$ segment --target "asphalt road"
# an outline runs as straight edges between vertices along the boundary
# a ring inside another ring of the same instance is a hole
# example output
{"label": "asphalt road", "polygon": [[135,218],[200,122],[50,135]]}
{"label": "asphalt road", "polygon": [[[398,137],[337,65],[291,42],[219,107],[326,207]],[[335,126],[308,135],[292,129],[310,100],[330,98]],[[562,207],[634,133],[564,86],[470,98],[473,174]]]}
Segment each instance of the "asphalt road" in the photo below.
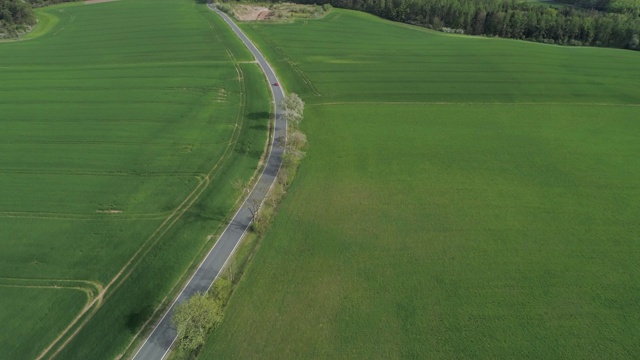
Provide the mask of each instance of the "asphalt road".
{"label": "asphalt road", "polygon": [[252,53],[265,74],[272,90],[274,105],[276,110],[274,135],[265,169],[249,196],[235,215],[232,220],[184,288],[133,358],[137,360],[159,360],[165,358],[176,339],[177,333],[175,328],[171,326],[170,319],[176,305],[188,299],[198,292],[206,292],[210,287],[244,236],[251,223],[252,219],[248,204],[255,203],[255,198],[262,202],[273,183],[280,168],[286,140],[286,121],[281,113],[280,104],[284,97],[284,93],[280,86],[274,86],[278,81],[277,77],[263,56],[253,44],[228,16],[215,8],[212,4],[208,4],[209,8],[223,18]]}

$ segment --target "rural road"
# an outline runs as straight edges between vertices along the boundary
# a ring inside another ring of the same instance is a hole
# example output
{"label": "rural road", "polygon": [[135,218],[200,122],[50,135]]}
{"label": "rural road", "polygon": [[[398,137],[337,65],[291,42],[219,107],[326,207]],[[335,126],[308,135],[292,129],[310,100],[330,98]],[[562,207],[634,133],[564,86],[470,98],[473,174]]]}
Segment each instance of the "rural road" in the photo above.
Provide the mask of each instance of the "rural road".
{"label": "rural road", "polygon": [[275,74],[263,56],[253,44],[230,18],[212,5],[208,4],[209,8],[223,18],[252,53],[265,74],[272,90],[275,112],[275,123],[274,136],[270,146],[269,153],[265,168],[252,191],[233,218],[218,240],[174,302],[164,315],[153,331],[134,356],[134,360],[160,360],[165,358],[176,339],[177,334],[176,330],[170,323],[170,319],[176,304],[183,302],[198,292],[206,292],[210,287],[244,236],[252,220],[248,204],[256,199],[262,202],[268,190],[274,182],[281,165],[286,137],[286,121],[282,115],[280,105],[284,97],[284,93],[280,86],[273,86],[278,80]]}

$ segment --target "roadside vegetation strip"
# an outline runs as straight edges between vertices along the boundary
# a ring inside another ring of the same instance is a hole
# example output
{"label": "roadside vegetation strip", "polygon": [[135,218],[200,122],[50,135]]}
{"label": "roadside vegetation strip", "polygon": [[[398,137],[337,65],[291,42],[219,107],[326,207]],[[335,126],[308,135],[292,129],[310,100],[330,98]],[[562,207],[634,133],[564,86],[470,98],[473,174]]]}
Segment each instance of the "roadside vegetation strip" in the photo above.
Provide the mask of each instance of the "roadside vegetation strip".
{"label": "roadside vegetation strip", "polygon": [[[79,358],[111,358],[121,351],[155,307],[165,296],[203,247],[209,246],[208,236],[222,224],[237,196],[229,184],[235,178],[248,179],[254,171],[266,136],[260,127],[268,123],[268,107],[257,98],[253,116],[248,117],[241,102],[242,86],[236,62],[249,60],[246,50],[231,41],[216,43],[214,37],[201,37],[217,20],[203,5],[194,8],[191,1],[135,1],[106,3],[95,7],[69,6],[46,8],[60,16],[60,22],[48,33],[32,41],[0,44],[0,66],[4,70],[0,90],[3,106],[0,169],[11,169],[0,180],[5,196],[0,207],[0,277],[35,278],[48,277],[90,279],[105,285],[84,309],[56,301],[56,309],[66,321],[50,327],[29,350],[44,357]],[[30,337],[28,333],[15,343],[22,352]],[[20,317],[26,328],[37,325],[33,317]],[[0,318],[16,317],[0,306]],[[95,320],[108,314],[114,322]],[[84,341],[70,341],[74,333]],[[129,34],[124,41],[120,36],[121,30]],[[38,356],[17,353],[17,358]],[[101,309],[109,301],[107,314]]]}
{"label": "roadside vegetation strip", "polygon": [[[281,70],[291,91],[303,93],[307,104],[303,128],[309,139],[307,155],[273,222],[226,309],[225,318],[203,350],[200,358],[253,358],[274,359],[353,358],[578,358],[601,357],[634,358],[640,349],[632,330],[640,326],[639,310],[640,274],[637,268],[640,207],[640,164],[635,157],[640,151],[636,104],[640,104],[639,54],[611,49],[567,48],[496,39],[453,37],[422,29],[414,30],[356,12],[337,10],[322,20],[282,25],[254,23],[243,28]],[[288,55],[324,95],[318,100],[270,46],[267,37]],[[313,106],[327,102],[349,102],[354,104]]]}
{"label": "roadside vegetation strip", "polygon": [[[264,83],[263,76],[258,68],[252,64],[239,64],[245,69],[241,71],[245,83],[249,85],[243,95],[247,100],[247,106],[244,113],[244,117],[249,119],[264,116],[264,120],[268,120],[270,116],[267,110],[269,109],[267,92],[268,84]],[[216,251],[220,246],[228,248],[222,240],[215,242],[209,242],[207,247],[203,248],[198,256],[194,256],[195,260],[203,258],[202,262],[196,263],[185,272],[181,280],[177,282],[171,293],[183,297],[185,289],[194,287],[189,281],[196,280],[199,284],[203,282],[201,277],[202,267],[207,266],[209,256],[215,258],[220,255]],[[150,336],[158,335],[172,340],[171,336],[162,332],[167,330],[164,326],[169,319],[167,313],[172,308],[164,308],[157,314],[163,317],[156,320],[161,324],[156,324]],[[261,160],[266,155],[259,147],[260,142],[251,141],[235,148],[237,153],[248,155],[253,154],[261,154]],[[225,231],[239,226],[239,222],[231,218],[226,218],[225,223],[234,225],[226,225]],[[207,238],[215,241],[219,235],[224,236],[225,232],[220,227]],[[157,341],[146,337],[141,340],[143,346],[155,346]],[[268,126],[268,122],[263,125],[250,127],[257,131],[262,131],[260,135],[267,136],[264,131]],[[148,349],[139,348],[135,353],[135,357],[145,358]],[[228,177],[228,183],[235,191],[239,191],[233,184],[241,179]],[[240,196],[240,201],[235,203],[234,207],[240,207],[244,202],[244,198]],[[160,350],[159,356],[168,351],[170,344],[165,344],[167,347]],[[261,166],[254,172],[253,179],[259,175],[263,166]],[[216,276],[215,269],[209,269],[207,276]],[[137,349],[133,347],[129,346],[127,353],[134,355],[131,351]],[[205,280],[204,283],[210,284],[213,280]],[[166,305],[175,305],[175,300]],[[223,265],[214,263],[214,267]],[[266,139],[261,142],[267,145]],[[241,207],[235,215],[241,212]]]}
{"label": "roadside vegetation strip", "polygon": [[[299,165],[305,154],[303,150],[306,146],[306,135],[299,130],[299,125],[303,118],[304,108],[304,102],[294,93],[290,93],[284,100],[281,105],[283,115],[287,120],[287,138],[286,149],[281,166],[275,179],[264,199],[249,199],[249,206],[252,217],[251,229],[242,235],[242,242],[237,244],[216,277],[213,287],[206,291],[208,307],[200,302],[192,302],[193,297],[177,305],[176,309],[183,307],[182,310],[176,310],[170,319],[177,328],[177,338],[167,359],[173,360],[197,358],[210,332],[217,327],[224,316],[224,311],[227,303],[230,299],[236,286],[269,227],[277,211],[279,205],[293,181]],[[211,310],[211,306],[215,311],[216,316],[203,323],[202,316],[197,314],[207,309]],[[251,193],[250,184],[239,184],[238,187],[244,187],[245,194]],[[184,307],[188,307],[193,314],[189,317],[184,317]],[[194,339],[187,335],[195,333],[202,334],[202,338]],[[181,311],[182,315],[176,315],[177,311]]]}
{"label": "roadside vegetation strip", "polygon": [[284,147],[287,143],[287,120],[283,117],[280,103],[284,101],[284,93],[278,83],[277,77],[261,54],[229,17],[217,9],[211,4],[206,4],[210,9],[220,15],[237,36],[252,53],[261,69],[267,82],[267,86],[272,95],[274,115],[269,144],[267,148],[268,154],[263,168],[255,184],[246,183],[241,179],[235,179],[233,184],[236,189],[236,183],[248,184],[246,188],[242,188],[241,206],[230,221],[218,240],[195,270],[176,298],[153,329],[149,336],[142,344],[134,355],[134,359],[164,359],[173,346],[177,338],[176,330],[172,325],[174,311],[179,311],[183,303],[193,297],[200,298],[198,293],[206,293],[218,277],[253,223],[255,224],[258,210],[264,202],[270,190],[274,185],[282,164],[284,152]]}

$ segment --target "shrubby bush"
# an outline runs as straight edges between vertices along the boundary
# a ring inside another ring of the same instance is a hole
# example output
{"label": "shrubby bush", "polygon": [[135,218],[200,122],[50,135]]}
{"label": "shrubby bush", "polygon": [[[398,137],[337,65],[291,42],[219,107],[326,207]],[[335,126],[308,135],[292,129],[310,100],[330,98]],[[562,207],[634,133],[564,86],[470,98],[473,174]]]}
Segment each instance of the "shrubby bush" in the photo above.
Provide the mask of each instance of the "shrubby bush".
{"label": "shrubby bush", "polygon": [[464,34],[464,30],[462,29],[454,29],[446,27],[443,27],[439,30],[446,33],[463,34]]}
{"label": "shrubby bush", "polygon": [[264,203],[266,205],[259,209],[254,219],[252,226],[253,231],[259,235],[263,235],[269,225],[270,221],[275,209],[285,193],[296,173],[298,166],[306,154],[303,150],[307,144],[307,136],[299,130],[299,125],[303,118],[304,110],[304,103],[297,94],[291,92],[284,100],[282,104],[284,116],[288,119],[288,129],[286,150],[283,156],[282,165],[277,176],[276,181]]}
{"label": "shrubby bush", "polygon": [[218,7],[221,11],[231,16],[234,16],[234,12],[232,6],[227,4],[219,4]]}
{"label": "shrubby bush", "polygon": [[30,4],[23,1],[9,0],[0,0],[0,39],[5,38],[13,38],[28,30],[29,26],[35,25],[36,21],[36,17]]}

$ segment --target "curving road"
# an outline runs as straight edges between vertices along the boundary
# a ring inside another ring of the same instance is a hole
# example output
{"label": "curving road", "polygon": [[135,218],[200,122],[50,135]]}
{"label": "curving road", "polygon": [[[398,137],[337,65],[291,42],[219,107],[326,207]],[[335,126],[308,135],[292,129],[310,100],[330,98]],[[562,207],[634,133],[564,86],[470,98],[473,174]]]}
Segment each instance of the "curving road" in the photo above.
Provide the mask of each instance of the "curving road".
{"label": "curving road", "polygon": [[[286,141],[286,121],[281,112],[280,105],[284,97],[284,93],[281,87],[271,85],[275,114],[275,120],[274,139],[271,143],[266,166],[257,183],[250,194],[220,237],[176,299],[149,336],[134,356],[134,360],[160,360],[166,357],[177,336],[176,329],[171,326],[170,319],[176,305],[188,299],[197,292],[206,292],[210,287],[244,236],[253,219],[247,203],[254,203],[256,199],[262,202],[274,182],[281,165]],[[209,8],[221,16],[229,25],[251,52],[261,67],[270,84],[276,84],[278,80],[274,72],[263,56],[253,44],[231,19],[212,5],[208,4]]]}

